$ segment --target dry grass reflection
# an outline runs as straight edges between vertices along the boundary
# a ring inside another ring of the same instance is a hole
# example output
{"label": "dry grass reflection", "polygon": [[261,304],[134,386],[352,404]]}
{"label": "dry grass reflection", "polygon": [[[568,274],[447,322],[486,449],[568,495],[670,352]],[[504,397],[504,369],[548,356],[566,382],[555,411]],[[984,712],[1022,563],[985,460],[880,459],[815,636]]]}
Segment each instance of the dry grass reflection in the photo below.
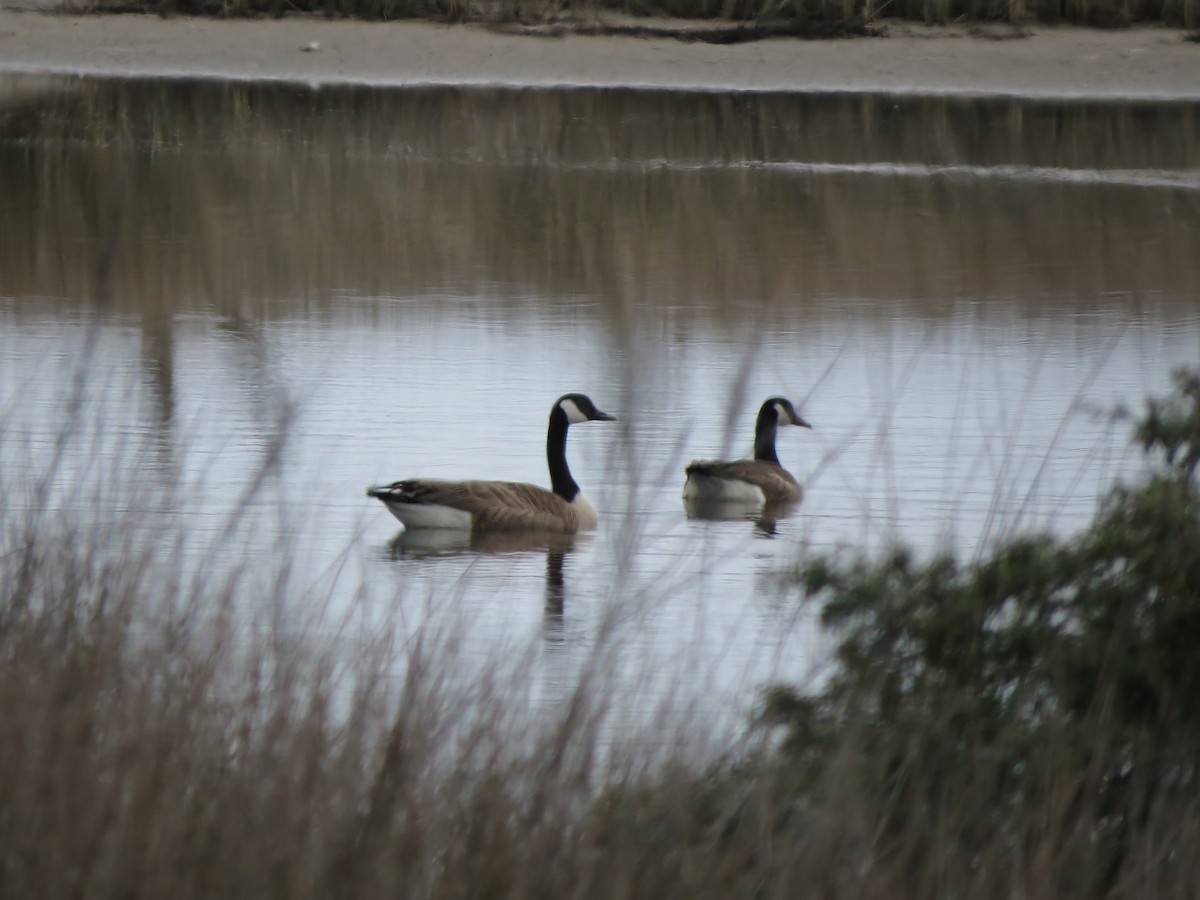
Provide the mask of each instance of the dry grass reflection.
{"label": "dry grass reflection", "polygon": [[406,315],[436,315],[440,296],[501,292],[513,313],[535,295],[543,303],[591,301],[598,317],[620,316],[622,305],[657,308],[674,323],[696,314],[732,323],[766,303],[801,321],[852,301],[855,315],[944,315],[968,288],[974,296],[1083,309],[1113,291],[1140,294],[1149,270],[1156,289],[1184,292],[1198,281],[1193,229],[1200,207],[1200,116],[1192,105],[1136,106],[835,97],[681,95],[646,92],[332,89],[114,81],[52,82],[43,95],[21,94],[0,113],[0,228],[0,294],[73,303],[91,296],[96,262],[117,228],[123,234],[110,265],[114,311],[163,322],[178,312],[210,312],[237,321],[337,314],[339,295],[397,296]]}

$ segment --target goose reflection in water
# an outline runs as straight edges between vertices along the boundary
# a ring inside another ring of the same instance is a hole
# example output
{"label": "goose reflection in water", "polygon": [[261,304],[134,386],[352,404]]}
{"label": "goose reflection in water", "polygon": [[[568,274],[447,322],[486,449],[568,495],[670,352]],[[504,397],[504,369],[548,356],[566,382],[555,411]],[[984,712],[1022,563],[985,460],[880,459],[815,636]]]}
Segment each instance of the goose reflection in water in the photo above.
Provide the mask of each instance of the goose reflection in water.
{"label": "goose reflection in water", "polygon": [[566,641],[566,633],[564,619],[566,591],[564,574],[566,551],[550,549],[547,553],[546,564],[543,627],[543,636],[548,645],[562,646]]}
{"label": "goose reflection in water", "polygon": [[468,531],[449,529],[413,529],[400,531],[388,545],[390,556],[395,559],[413,559],[477,555],[495,555],[543,550],[564,553],[571,552],[586,536],[536,531]]}
{"label": "goose reflection in water", "polygon": [[394,560],[414,560],[485,555],[524,554],[545,551],[546,557],[544,603],[544,637],[548,644],[560,645],[565,642],[564,616],[566,601],[565,568],[566,557],[591,539],[591,534],[567,534],[531,531],[499,532],[469,532],[447,529],[414,529],[399,532],[388,545],[388,555]]}
{"label": "goose reflection in water", "polygon": [[775,537],[778,532],[778,523],[794,514],[799,506],[799,502],[758,503],[685,499],[684,506],[688,520],[721,521],[753,521],[755,533],[767,538]]}

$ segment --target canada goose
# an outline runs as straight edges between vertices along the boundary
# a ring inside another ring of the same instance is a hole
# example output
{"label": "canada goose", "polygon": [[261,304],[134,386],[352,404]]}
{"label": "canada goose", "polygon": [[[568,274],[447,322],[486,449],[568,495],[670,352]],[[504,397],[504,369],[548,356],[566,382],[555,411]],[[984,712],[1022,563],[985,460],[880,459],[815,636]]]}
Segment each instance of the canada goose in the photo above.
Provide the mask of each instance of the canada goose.
{"label": "canada goose", "polygon": [[569,425],[590,421],[612,421],[614,417],[599,410],[588,396],[578,393],[570,393],[558,398],[550,412],[546,446],[552,491],[531,484],[496,481],[450,481],[435,479],[409,479],[367,489],[367,495],[381,500],[406,529],[447,528],[465,530],[536,530],[545,532],[572,533],[595,528],[598,515],[570,474],[565,453]]}
{"label": "canada goose", "polygon": [[802,490],[798,482],[779,462],[775,447],[777,426],[794,425],[811,428],[810,424],[797,414],[791,402],[783,397],[772,397],[765,401],[759,411],[755,428],[754,458],[750,460],[724,461],[714,460],[695,460],[687,466],[683,498],[691,502],[744,503],[764,504],[795,503],[801,499]]}

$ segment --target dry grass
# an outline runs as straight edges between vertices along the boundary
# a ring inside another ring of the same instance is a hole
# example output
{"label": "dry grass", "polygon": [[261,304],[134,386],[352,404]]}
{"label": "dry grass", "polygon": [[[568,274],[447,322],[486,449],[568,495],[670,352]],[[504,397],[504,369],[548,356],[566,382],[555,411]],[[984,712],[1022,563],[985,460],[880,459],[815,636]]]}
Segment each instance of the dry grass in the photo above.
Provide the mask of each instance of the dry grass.
{"label": "dry grass", "polygon": [[[1141,22],[1161,23],[1175,27],[1194,27],[1196,0],[1172,0],[1162,3],[1139,0],[907,0],[741,0],[531,0],[72,0],[71,8],[84,11],[135,12],[233,17],[277,17],[296,14],[373,20],[428,19],[451,22],[469,21],[532,28],[531,33],[556,35],[569,31],[590,34],[651,34],[688,41],[732,43],[783,35],[815,38],[879,34],[872,26],[877,16],[944,24],[951,22],[1005,22],[1016,26],[1030,21],[1063,22],[1102,27],[1119,27]],[[697,29],[694,21],[703,20],[713,24]],[[637,24],[649,16],[657,20],[648,25]]]}
{"label": "dry grass", "polygon": [[978,743],[978,779],[951,786],[923,759],[920,735],[903,761],[905,810],[885,788],[897,773],[875,768],[870,736],[848,730],[840,750],[821,763],[810,783],[784,758],[750,756],[705,770],[621,755],[603,763],[588,694],[531,740],[518,739],[513,709],[494,691],[460,694],[449,686],[448,661],[420,646],[408,647],[398,673],[389,673],[385,653],[359,655],[349,664],[297,644],[281,655],[263,632],[239,632],[231,615],[200,615],[195,607],[231,608],[232,585],[197,595],[174,614],[166,613],[161,567],[111,554],[110,540],[40,538],[4,558],[0,682],[5,712],[0,741],[0,897],[591,897],[789,898],[800,883],[829,896],[1005,898],[1191,896],[1200,884],[1200,871],[1190,850],[1200,836],[1196,794],[1146,785],[1142,820],[1123,860],[1111,860],[1097,836],[1106,814],[1086,801],[1100,774],[1078,769],[1051,743],[1028,760],[1055,789],[1005,808],[990,808],[988,745]]}
{"label": "dry grass", "polygon": [[[1035,21],[1114,27],[1150,22],[1177,27],[1194,27],[1196,0],[1171,0],[1165,4],[1143,0],[939,0],[897,0],[881,4],[871,0],[618,0],[581,0],[577,2],[521,0],[72,0],[70,8],[77,11],[131,12],[229,17],[277,17],[296,14],[374,20],[418,19],[451,22],[483,22],[506,27],[527,27],[531,34],[556,36],[568,32],[598,35],[638,34],[717,43],[737,43],[779,36],[821,38],[884,34],[872,26],[879,16],[942,24],[953,22],[1004,22],[1016,26]],[[697,29],[696,20],[714,23]],[[639,24],[650,16],[653,24]]]}

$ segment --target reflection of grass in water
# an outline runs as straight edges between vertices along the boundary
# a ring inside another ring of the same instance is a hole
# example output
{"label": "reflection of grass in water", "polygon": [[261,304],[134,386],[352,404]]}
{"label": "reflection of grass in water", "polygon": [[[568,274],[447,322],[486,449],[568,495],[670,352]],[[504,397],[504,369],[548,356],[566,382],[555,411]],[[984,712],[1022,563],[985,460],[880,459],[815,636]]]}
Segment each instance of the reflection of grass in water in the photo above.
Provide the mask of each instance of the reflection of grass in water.
{"label": "reflection of grass in water", "polygon": [[[1093,530],[1068,544],[1017,540],[981,565],[919,564],[902,555],[849,566],[811,560],[801,578],[804,591],[832,593],[828,616],[842,631],[841,672],[815,697],[775,692],[766,718],[787,726],[780,747],[759,733],[720,764],[688,754],[686,722],[654,748],[602,738],[610,686],[601,645],[589,676],[542,720],[522,714],[521,670],[488,670],[466,685],[455,676],[454,637],[428,628],[402,649],[374,630],[351,652],[293,624],[287,554],[189,578],[178,569],[186,521],[141,543],[126,540],[123,525],[89,531],[6,504],[0,531],[0,689],[5,711],[0,737],[0,828],[6,884],[19,896],[132,893],[160,896],[581,896],[793,897],[798,883],[861,896],[1011,896],[1014,883],[1029,895],[1080,896],[1194,893],[1196,696],[1195,641],[1200,515],[1194,478],[1200,443],[1200,382],[1188,376],[1176,405],[1158,405],[1139,433],[1145,444],[1169,459],[1148,481],[1115,494]],[[277,462],[270,451],[217,542],[234,547],[242,515]]]}
{"label": "reflection of grass in water", "polygon": [[302,90],[234,85],[160,85],[115,81],[78,84],[3,124],[0,226],[0,294],[79,299],[91,291],[91,260],[111,229],[112,184],[125,184],[124,240],[112,261],[112,297],[120,312],[146,313],[163,323],[176,311],[211,311],[239,320],[336,312],[341,294],[404,297],[396,312],[439,309],[445,293],[492,294],[503,284],[514,310],[530,295],[570,304],[579,296],[600,298],[597,315],[613,315],[613,298],[667,306],[672,315],[741,320],[748,300],[773,297],[799,318],[824,298],[879,297],[864,313],[888,315],[897,301],[919,314],[942,315],[967,285],[978,297],[1026,297],[1038,285],[1037,309],[1050,293],[1075,308],[1124,290],[1191,296],[1196,276],[1192,246],[1200,192],[1123,186],[805,172],[748,163],[880,163],[993,167],[1015,165],[1078,170],[1195,168],[1200,125],[1194,106],[1140,107],[868,98],[698,97],[632,92]]}

